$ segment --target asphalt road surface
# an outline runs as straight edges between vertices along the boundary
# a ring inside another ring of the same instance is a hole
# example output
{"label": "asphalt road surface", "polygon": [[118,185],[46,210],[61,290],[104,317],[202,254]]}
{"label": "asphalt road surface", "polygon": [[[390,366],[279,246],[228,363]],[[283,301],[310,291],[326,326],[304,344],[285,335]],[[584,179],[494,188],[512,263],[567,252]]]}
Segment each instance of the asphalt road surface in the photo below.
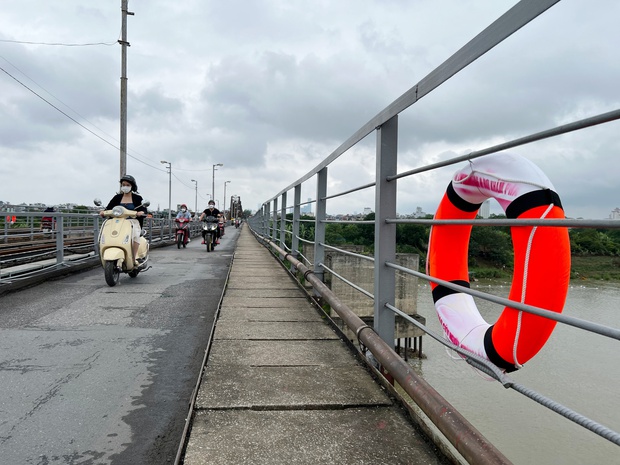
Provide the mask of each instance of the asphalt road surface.
{"label": "asphalt road surface", "polygon": [[172,246],[151,250],[151,269],[134,279],[122,274],[120,285],[110,288],[106,284],[101,267],[0,296],[0,464],[113,464],[173,464],[179,446],[192,392],[197,380],[239,231],[229,226],[220,244],[211,254],[195,237],[185,250]]}

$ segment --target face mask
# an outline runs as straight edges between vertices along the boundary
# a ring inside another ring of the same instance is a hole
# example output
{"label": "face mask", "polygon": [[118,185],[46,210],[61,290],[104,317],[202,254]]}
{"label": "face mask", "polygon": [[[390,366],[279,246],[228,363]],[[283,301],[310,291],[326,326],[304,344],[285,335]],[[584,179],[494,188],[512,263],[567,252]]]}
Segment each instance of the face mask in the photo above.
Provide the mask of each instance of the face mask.
{"label": "face mask", "polygon": [[180,210],[183,212],[184,213],[188,210],[184,208]]}
{"label": "face mask", "polygon": [[214,209],[214,207],[215,206],[211,205],[210,204],[209,209],[213,210],[211,209]]}
{"label": "face mask", "polygon": [[131,192],[131,186],[121,186],[121,192],[126,194],[127,193]]}

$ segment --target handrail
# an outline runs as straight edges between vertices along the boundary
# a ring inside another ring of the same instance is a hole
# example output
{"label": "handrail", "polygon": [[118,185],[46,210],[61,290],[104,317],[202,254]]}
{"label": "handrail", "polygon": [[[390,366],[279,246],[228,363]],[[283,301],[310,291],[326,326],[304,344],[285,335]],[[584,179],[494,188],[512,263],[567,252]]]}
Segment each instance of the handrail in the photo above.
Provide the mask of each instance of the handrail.
{"label": "handrail", "polygon": [[[252,229],[272,245],[293,250],[289,257],[302,257],[308,265],[303,277],[311,278],[315,293],[324,297],[322,282],[326,273],[355,288],[361,288],[358,283],[346,280],[335,270],[324,265],[326,252],[335,252],[355,256],[337,247],[329,233],[336,230],[336,225],[373,225],[373,232],[367,226],[364,231],[373,235],[374,243],[373,269],[374,291],[365,295],[373,295],[374,312],[373,317],[374,333],[391,348],[395,339],[395,317],[399,316],[430,335],[429,330],[396,308],[396,273],[401,273],[497,304],[533,314],[616,341],[620,339],[620,329],[512,301],[451,283],[396,264],[397,226],[412,224],[424,226],[451,225],[484,226],[515,228],[523,226],[565,228],[620,229],[620,220],[564,219],[486,219],[460,220],[456,219],[398,218],[396,207],[403,183],[394,182],[404,178],[416,183],[422,173],[436,173],[440,169],[499,152],[620,120],[620,110],[608,111],[471,151],[456,147],[450,152],[466,154],[448,158],[438,153],[433,161],[398,173],[399,151],[399,115],[464,69],[516,31],[556,4],[560,0],[521,0],[443,63],[376,115],[303,176],[263,203],[258,213],[250,222]],[[355,157],[354,148],[374,131],[376,140],[376,166],[374,179],[339,192],[328,192],[328,178],[328,170],[334,161],[349,151],[351,158]],[[474,367],[517,391],[616,444],[620,435],[508,379],[498,367],[453,347]],[[374,186],[374,220],[348,221],[332,218],[327,215],[328,202],[336,198],[367,198],[351,194]],[[314,227],[308,227],[309,220],[301,219],[300,210],[302,185],[305,189],[310,182],[316,185]],[[371,333],[361,330],[358,322],[348,323],[337,308],[333,308],[356,335]],[[314,255],[309,259],[301,256],[302,244],[311,244],[313,248],[305,247]],[[292,223],[285,218],[292,208]],[[293,230],[292,236],[285,231],[289,227]],[[392,369],[380,363],[392,375]],[[374,356],[379,359],[373,348],[369,347]],[[290,190],[295,195],[286,197]]]}

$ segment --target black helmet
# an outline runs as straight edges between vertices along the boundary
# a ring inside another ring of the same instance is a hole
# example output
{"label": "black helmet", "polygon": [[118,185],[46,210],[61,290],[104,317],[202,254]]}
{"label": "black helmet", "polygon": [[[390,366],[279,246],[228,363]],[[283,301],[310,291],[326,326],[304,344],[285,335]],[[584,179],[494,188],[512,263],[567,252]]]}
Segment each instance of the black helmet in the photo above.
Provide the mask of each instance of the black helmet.
{"label": "black helmet", "polygon": [[209,200],[208,203],[210,205],[215,205],[215,201],[213,200]]}
{"label": "black helmet", "polygon": [[127,175],[125,175],[121,177],[119,182],[126,181],[130,183],[132,187],[132,191],[135,192],[139,191],[138,190],[138,187],[134,177],[126,174]]}

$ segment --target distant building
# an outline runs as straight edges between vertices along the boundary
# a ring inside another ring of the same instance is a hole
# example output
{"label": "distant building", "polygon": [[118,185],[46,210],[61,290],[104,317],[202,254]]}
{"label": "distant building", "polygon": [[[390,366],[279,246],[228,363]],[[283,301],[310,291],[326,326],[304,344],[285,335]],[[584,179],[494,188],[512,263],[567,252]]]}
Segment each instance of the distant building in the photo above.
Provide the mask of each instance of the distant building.
{"label": "distant building", "polygon": [[[303,215],[310,215],[312,212],[310,203],[307,203],[301,207],[300,212]],[[310,202],[311,202],[311,198],[308,198],[307,201]]]}
{"label": "distant building", "polygon": [[363,211],[363,216],[366,216],[374,212],[373,211],[370,207],[365,207]]}
{"label": "distant building", "polygon": [[482,204],[480,208],[478,213],[481,218],[489,218],[490,214],[490,199],[486,199]]}
{"label": "distant building", "polygon": [[620,220],[620,208],[615,208],[610,214],[609,218],[615,220]]}
{"label": "distant building", "polygon": [[422,207],[417,206],[415,211],[411,216],[414,218],[424,218],[427,214],[423,211]]}

